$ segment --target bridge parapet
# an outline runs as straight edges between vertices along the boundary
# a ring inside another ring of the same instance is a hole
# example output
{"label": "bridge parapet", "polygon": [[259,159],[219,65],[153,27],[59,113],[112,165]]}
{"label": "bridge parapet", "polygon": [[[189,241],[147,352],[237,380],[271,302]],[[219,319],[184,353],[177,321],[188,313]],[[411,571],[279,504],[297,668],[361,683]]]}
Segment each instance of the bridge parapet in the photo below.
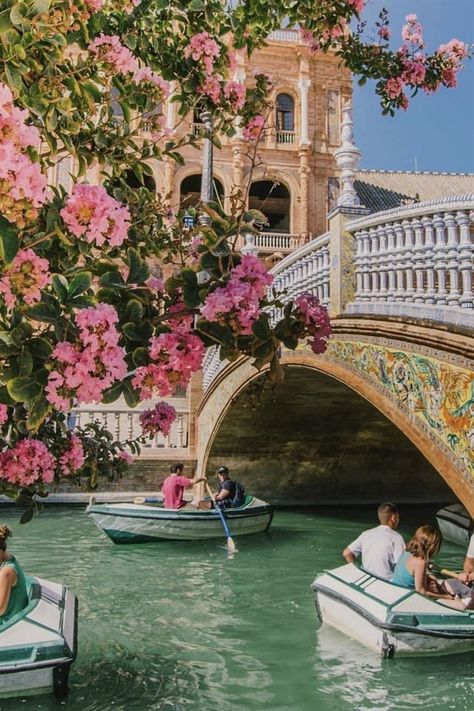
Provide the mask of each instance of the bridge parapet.
{"label": "bridge parapet", "polygon": [[356,280],[355,299],[346,305],[346,313],[421,319],[470,328],[474,327],[473,267],[474,263],[474,194],[468,194],[427,201],[374,214],[348,222],[344,228],[355,241],[354,268]]}

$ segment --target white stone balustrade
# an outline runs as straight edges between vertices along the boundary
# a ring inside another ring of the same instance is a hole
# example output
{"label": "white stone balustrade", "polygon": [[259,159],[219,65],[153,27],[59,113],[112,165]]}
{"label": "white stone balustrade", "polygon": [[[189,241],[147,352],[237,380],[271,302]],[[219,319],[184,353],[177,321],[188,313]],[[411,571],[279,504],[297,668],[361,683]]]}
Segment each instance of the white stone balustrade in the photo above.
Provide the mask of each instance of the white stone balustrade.
{"label": "white stone balustrade", "polygon": [[[276,252],[281,252],[285,254],[292,252],[307,242],[307,238],[305,236],[287,233],[265,232],[261,232],[253,235],[253,244],[258,252],[262,254],[270,254]],[[241,249],[244,244],[243,238],[239,238],[237,245],[237,249]]]}
{"label": "white stone balustrade", "polygon": [[[104,425],[116,439],[122,442],[135,438],[142,433],[139,417],[143,409],[118,408],[103,407],[97,406],[85,406],[72,411],[72,426],[79,427],[94,422],[98,422]],[[142,454],[153,454],[156,450],[171,449],[185,449],[188,445],[188,430],[189,414],[187,410],[177,409],[177,417],[171,428],[169,435],[165,437],[161,432],[141,445]]]}
{"label": "white stone balustrade", "polygon": [[363,217],[348,223],[345,228],[354,236],[356,290],[355,299],[347,308],[348,313],[365,313],[414,317],[466,326],[474,325],[473,269],[474,265],[474,195],[462,195],[422,202]]}

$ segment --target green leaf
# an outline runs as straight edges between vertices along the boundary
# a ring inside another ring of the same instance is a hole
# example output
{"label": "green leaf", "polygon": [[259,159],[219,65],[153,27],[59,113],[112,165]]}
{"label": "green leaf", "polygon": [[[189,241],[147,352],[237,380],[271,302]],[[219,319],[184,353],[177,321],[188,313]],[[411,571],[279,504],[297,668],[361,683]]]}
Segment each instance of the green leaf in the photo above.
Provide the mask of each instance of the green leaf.
{"label": "green leaf", "polygon": [[13,405],[16,403],[15,402],[8,393],[7,389],[5,385],[1,385],[3,386],[0,386],[0,403],[7,405]]}
{"label": "green leaf", "polygon": [[43,423],[50,412],[52,408],[46,399],[42,396],[37,398],[32,404],[29,410],[27,418],[27,427],[29,431],[36,432]]}
{"label": "green leaf", "polygon": [[28,376],[32,374],[33,368],[33,358],[28,348],[24,347],[22,350],[19,360],[19,370],[21,376]]}
{"label": "green leaf", "polygon": [[33,333],[33,329],[31,325],[27,322],[21,322],[17,327],[12,330],[11,335],[11,340],[16,346],[20,346],[31,337]]}
{"label": "green leaf", "polygon": [[201,304],[201,300],[199,292],[199,288],[197,284],[192,286],[192,285],[185,284],[183,287],[183,298],[185,306],[189,309],[195,309]]}
{"label": "green leaf", "polygon": [[23,513],[20,519],[20,524],[25,524],[29,522],[33,517],[34,513],[34,509],[32,505],[26,509]]}
{"label": "green leaf", "polygon": [[268,340],[271,336],[271,332],[270,327],[268,321],[268,317],[266,314],[262,314],[254,323],[252,327],[252,331],[259,340],[264,341]]}
{"label": "green leaf", "polygon": [[53,274],[52,278],[52,282],[53,288],[62,304],[66,301],[68,294],[68,289],[69,285],[67,279],[63,275],[57,274]]}
{"label": "green leaf", "polygon": [[120,396],[122,392],[122,383],[120,380],[113,384],[113,385],[103,392],[102,399],[103,404],[109,404],[117,400]]}
{"label": "green leaf", "polygon": [[91,272],[80,272],[74,276],[70,283],[68,290],[68,295],[71,299],[77,296],[90,288],[92,283],[92,276]]}
{"label": "green leaf", "polygon": [[10,18],[10,12],[11,8],[7,8],[7,9],[0,12],[0,34],[7,32],[12,26],[12,22]]}
{"label": "green leaf", "polygon": [[34,357],[42,360],[46,360],[52,353],[53,347],[50,342],[44,338],[38,337],[37,338],[31,339],[28,343],[28,347],[33,356]]}
{"label": "green leaf", "polygon": [[42,14],[48,12],[49,9],[51,5],[51,0],[32,0],[32,7],[36,15],[37,14]]}
{"label": "green leaf", "polygon": [[140,342],[147,342],[153,333],[153,329],[150,323],[145,321],[139,324],[129,322],[123,325],[122,330],[123,334],[130,340]]}
{"label": "green leaf", "polygon": [[25,89],[22,79],[21,73],[16,67],[11,64],[5,64],[5,68],[4,70],[9,86],[14,89],[19,93],[23,93]]}
{"label": "green leaf", "polygon": [[59,305],[56,305],[52,303],[40,302],[40,303],[32,306],[25,309],[25,315],[29,318],[33,320],[50,323],[55,323],[59,319],[60,313]]}
{"label": "green leaf", "polygon": [[128,256],[129,272],[127,279],[127,284],[134,284],[132,283],[142,284],[149,276],[149,269],[145,262],[141,258],[137,251],[130,247],[127,252]]}
{"label": "green leaf", "polygon": [[128,321],[136,322],[140,320],[143,316],[144,308],[141,302],[137,299],[130,299],[127,304],[124,318]]}
{"label": "green leaf", "polygon": [[132,355],[132,359],[135,366],[138,367],[148,364],[150,360],[148,348],[142,347],[138,347],[133,351]]}
{"label": "green leaf", "polygon": [[19,244],[15,227],[7,219],[0,215],[0,257],[5,264],[10,264],[18,252]]}
{"label": "green leaf", "polygon": [[100,286],[107,288],[124,288],[126,285],[122,276],[118,270],[117,270],[107,272],[101,276],[99,280]]}
{"label": "green leaf", "polygon": [[134,389],[129,380],[127,380],[122,383],[122,390],[124,398],[128,406],[132,408],[136,407],[140,401],[140,397],[138,391]]}
{"label": "green leaf", "polygon": [[28,376],[19,376],[9,380],[6,384],[7,390],[10,396],[17,402],[28,402],[36,398],[41,393],[42,389],[41,385],[32,378]]}

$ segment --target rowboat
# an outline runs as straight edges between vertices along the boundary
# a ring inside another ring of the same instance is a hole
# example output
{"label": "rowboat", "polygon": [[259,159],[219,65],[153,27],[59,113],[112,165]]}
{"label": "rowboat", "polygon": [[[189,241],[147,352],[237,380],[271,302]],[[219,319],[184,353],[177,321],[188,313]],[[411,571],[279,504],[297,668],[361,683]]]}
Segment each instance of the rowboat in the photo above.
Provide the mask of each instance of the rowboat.
{"label": "rowboat", "polygon": [[[222,523],[216,510],[201,510],[191,505],[178,510],[164,508],[161,503],[96,503],[92,497],[86,511],[98,527],[115,543],[130,543],[153,542],[169,540],[200,540],[222,537],[223,533]],[[267,531],[273,516],[273,509],[269,504],[253,496],[246,496],[243,506],[225,509],[225,516],[233,537]]]}
{"label": "rowboat", "polygon": [[25,608],[0,626],[0,698],[22,695],[36,694],[54,691],[58,698],[62,698],[66,695],[70,667],[76,656],[77,646],[77,599],[67,587],[57,583],[36,578],[27,578],[29,603]]}
{"label": "rowboat", "polygon": [[460,545],[467,547],[470,537],[474,532],[474,522],[464,507],[460,504],[456,503],[445,507],[439,510],[436,514],[438,525],[444,538]]}
{"label": "rowboat", "polygon": [[351,563],[318,575],[312,584],[318,617],[320,621],[340,631],[386,658],[402,655],[440,655],[474,650],[474,613],[451,608],[432,598],[425,597],[412,590],[395,585],[370,574]]}

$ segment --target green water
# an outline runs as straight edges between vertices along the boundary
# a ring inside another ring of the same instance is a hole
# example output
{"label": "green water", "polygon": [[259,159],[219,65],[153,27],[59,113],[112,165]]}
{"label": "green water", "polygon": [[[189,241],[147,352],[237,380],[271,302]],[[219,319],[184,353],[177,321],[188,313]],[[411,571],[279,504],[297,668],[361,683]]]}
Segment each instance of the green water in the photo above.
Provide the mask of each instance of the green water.
{"label": "green water", "polygon": [[[3,507],[0,517],[15,528],[10,547],[29,573],[68,584],[80,599],[79,655],[71,670],[69,698],[60,704],[50,696],[0,701],[1,711],[47,711],[144,710],[203,711],[322,711],[419,709],[469,711],[474,707],[474,653],[432,658],[383,660],[331,629],[318,629],[310,585],[317,572],[341,563],[340,550],[365,527],[374,524],[373,508],[293,510],[277,511],[270,532],[237,540],[239,552],[231,559],[220,541],[116,546],[103,535],[80,509],[51,508],[25,527],[17,525],[18,513]],[[401,533],[408,535],[416,525],[434,521],[434,508],[417,507],[402,509]],[[447,567],[459,566],[464,552],[454,545],[444,544],[438,560]]]}

